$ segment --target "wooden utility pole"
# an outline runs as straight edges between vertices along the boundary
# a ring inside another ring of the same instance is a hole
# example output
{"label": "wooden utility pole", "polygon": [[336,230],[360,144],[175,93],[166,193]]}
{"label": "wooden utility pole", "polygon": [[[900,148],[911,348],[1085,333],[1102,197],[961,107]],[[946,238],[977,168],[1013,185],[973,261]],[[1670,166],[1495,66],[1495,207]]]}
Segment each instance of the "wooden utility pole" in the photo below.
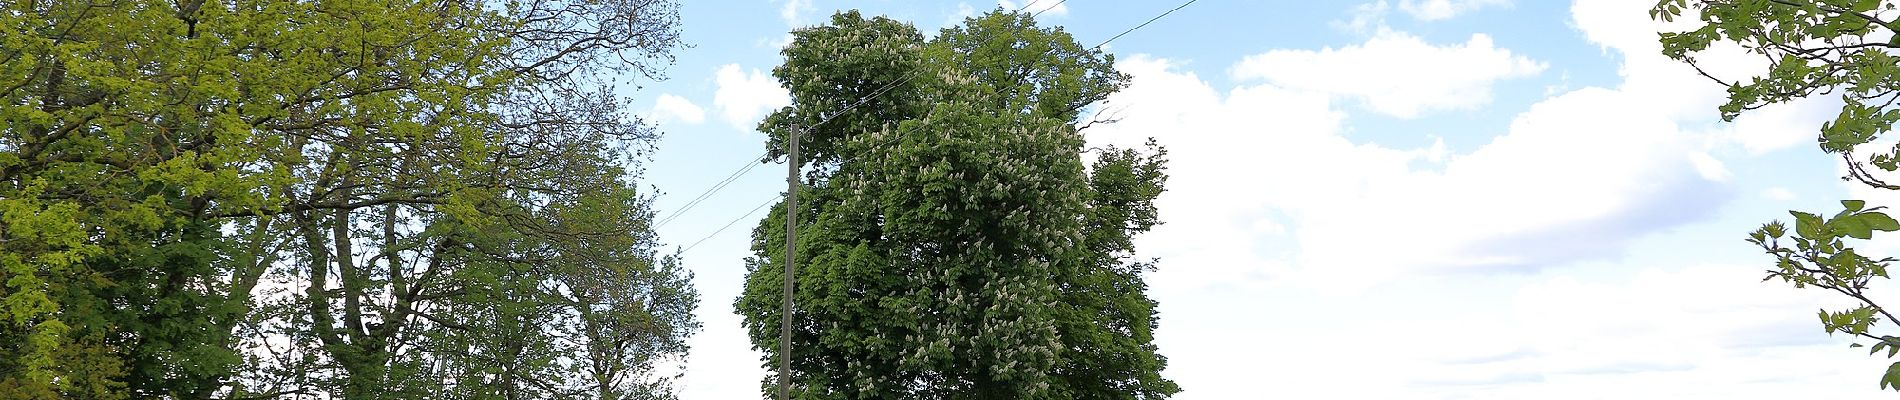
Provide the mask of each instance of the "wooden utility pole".
{"label": "wooden utility pole", "polygon": [[791,127],[787,140],[788,148],[788,188],[786,204],[786,249],[783,282],[783,297],[781,315],[781,334],[779,350],[780,361],[778,382],[780,400],[789,400],[789,367],[792,354],[790,338],[794,283],[794,255],[796,228],[795,221],[796,199],[799,183],[798,179],[800,167],[798,157],[799,127],[795,122]]}

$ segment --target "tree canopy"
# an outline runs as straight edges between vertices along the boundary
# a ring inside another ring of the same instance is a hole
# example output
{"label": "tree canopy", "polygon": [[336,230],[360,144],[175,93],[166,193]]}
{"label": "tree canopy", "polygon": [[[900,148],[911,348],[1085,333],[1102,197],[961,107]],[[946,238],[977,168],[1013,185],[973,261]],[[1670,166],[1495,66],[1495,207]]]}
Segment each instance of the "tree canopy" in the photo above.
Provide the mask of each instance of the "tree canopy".
{"label": "tree canopy", "polygon": [[953,399],[1012,398],[1155,399],[1178,393],[1179,387],[1159,375],[1166,362],[1152,342],[1157,316],[1141,275],[1155,267],[1152,260],[1136,259],[1132,237],[1158,224],[1153,203],[1165,183],[1165,151],[1151,142],[1146,149],[1088,148],[1076,126],[1084,109],[1126,86],[1129,77],[1113,69],[1113,55],[1082,46],[1060,28],[1040,28],[1028,13],[997,11],[968,19],[928,40],[909,24],[850,11],[835,14],[827,25],[798,30],[773,74],[792,95],[792,104],[768,116],[759,126],[778,157],[797,125],[802,161],[810,170],[800,180],[791,355],[778,348],[786,204],[781,203],[755,230],[745,290],[735,305],[756,348],[766,352],[765,366],[789,356],[795,397],[809,399],[914,398]]}
{"label": "tree canopy", "polygon": [[637,188],[637,166],[656,133],[629,114],[615,88],[615,74],[657,77],[679,44],[677,4],[666,0],[498,2],[322,0],[43,0],[0,3],[0,352],[0,398],[267,398],[296,395],[378,398],[666,397],[671,393],[655,362],[683,357],[697,298],[675,257],[657,252],[646,195]]}

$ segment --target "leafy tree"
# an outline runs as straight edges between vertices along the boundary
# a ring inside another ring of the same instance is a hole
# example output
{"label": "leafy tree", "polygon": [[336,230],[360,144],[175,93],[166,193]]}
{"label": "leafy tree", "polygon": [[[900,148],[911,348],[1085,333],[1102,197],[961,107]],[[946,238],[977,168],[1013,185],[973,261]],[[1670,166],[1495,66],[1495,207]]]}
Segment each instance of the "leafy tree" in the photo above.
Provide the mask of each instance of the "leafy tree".
{"label": "leafy tree", "polygon": [[[849,11],[833,15],[829,25],[795,31],[775,75],[792,94],[793,104],[770,115],[759,127],[769,133],[768,148],[780,155],[793,123],[800,126],[801,158],[812,170],[801,180],[791,378],[799,399],[911,398],[1033,398],[1150,399],[1168,397],[1180,388],[1159,375],[1166,362],[1151,342],[1157,319],[1141,275],[1155,264],[1135,259],[1131,238],[1158,223],[1152,201],[1163,191],[1165,153],[1151,142],[1148,150],[1101,148],[1088,168],[1077,122],[1083,108],[1126,86],[1128,76],[1113,70],[1113,56],[1079,45],[1063,30],[1037,27],[1029,14],[995,11],[946,30],[928,42],[908,24]],[[783,257],[785,208],[782,204],[754,230],[755,255],[749,258],[745,293],[735,302],[756,348],[767,352],[766,365],[777,365]]]}
{"label": "leafy tree", "polygon": [[0,3],[0,398],[258,398],[318,394],[351,398],[452,396],[642,398],[671,396],[654,362],[683,356],[697,299],[675,257],[656,253],[647,196],[636,190],[637,164],[655,133],[627,113],[611,79],[618,73],[656,77],[678,43],[677,3],[662,0],[513,2],[222,0],[44,0]]}
{"label": "leafy tree", "polygon": [[[1728,101],[1719,108],[1723,119],[1731,121],[1742,113],[1768,105],[1816,96],[1838,95],[1845,103],[1835,119],[1824,124],[1817,138],[1822,151],[1842,157],[1847,167],[1849,180],[1886,190],[1900,190],[1900,186],[1887,183],[1879,174],[1900,170],[1900,148],[1872,144],[1900,121],[1900,62],[1890,51],[1900,46],[1894,5],[1878,1],[1720,0],[1663,0],[1651,12],[1651,17],[1667,21],[1693,14],[1705,24],[1691,31],[1662,33],[1663,55],[1697,66],[1696,54],[1719,42],[1735,43],[1771,62],[1767,74],[1739,82],[1703,74],[1728,87]],[[1777,259],[1764,280],[1780,279],[1798,288],[1814,287],[1855,299],[1860,304],[1852,309],[1819,312],[1822,325],[1829,334],[1840,333],[1871,342],[1871,355],[1885,350],[1889,359],[1900,353],[1900,337],[1877,332],[1892,330],[1900,321],[1867,293],[1875,278],[1887,279],[1892,257],[1874,258],[1856,251],[1846,239],[1867,240],[1879,232],[1900,231],[1900,224],[1878,207],[1867,207],[1863,200],[1843,200],[1844,209],[1833,216],[1792,210],[1794,230],[1775,220],[1750,233],[1747,240]],[[1900,390],[1900,361],[1892,364],[1880,381],[1880,387]]]}

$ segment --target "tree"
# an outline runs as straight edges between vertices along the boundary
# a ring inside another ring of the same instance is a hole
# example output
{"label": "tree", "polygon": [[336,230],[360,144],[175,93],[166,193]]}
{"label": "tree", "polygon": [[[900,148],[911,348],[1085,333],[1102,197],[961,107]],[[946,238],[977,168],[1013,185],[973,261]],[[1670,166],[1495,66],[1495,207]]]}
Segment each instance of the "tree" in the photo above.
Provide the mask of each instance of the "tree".
{"label": "tree", "polygon": [[1158,224],[1153,203],[1165,182],[1165,152],[1151,142],[1147,150],[1100,148],[1088,168],[1077,122],[1084,109],[1125,86],[1129,76],[1113,70],[1113,56],[1080,45],[1059,28],[1038,28],[1028,14],[997,10],[948,29],[928,42],[908,24],[849,11],[833,15],[829,25],[795,31],[775,75],[792,94],[793,104],[770,115],[761,124],[772,153],[779,156],[793,124],[800,126],[801,158],[812,171],[801,179],[792,355],[778,351],[785,208],[781,203],[755,230],[745,291],[734,305],[768,366],[789,355],[796,397],[811,399],[910,398],[1028,398],[1155,399],[1178,393],[1179,387],[1159,375],[1166,362],[1151,341],[1157,319],[1140,274],[1153,269],[1153,261],[1135,260],[1132,237]]}
{"label": "tree", "polygon": [[[1817,138],[1823,152],[1840,155],[1848,169],[1847,179],[1881,189],[1898,190],[1900,186],[1887,183],[1880,175],[1900,170],[1900,147],[1881,148],[1871,143],[1891,130],[1900,117],[1900,60],[1890,52],[1900,46],[1894,5],[1876,1],[1809,1],[1663,0],[1651,12],[1651,17],[1667,21],[1693,14],[1705,24],[1691,31],[1661,33],[1664,55],[1696,67],[1696,54],[1719,42],[1734,43],[1770,61],[1767,75],[1734,82],[1702,72],[1704,76],[1728,87],[1728,101],[1718,109],[1725,122],[1761,106],[1838,93],[1845,104],[1833,121],[1824,124]],[[1843,200],[1844,209],[1832,216],[1790,210],[1795,222],[1792,232],[1781,221],[1773,221],[1750,233],[1747,239],[1776,259],[1765,280],[1779,279],[1798,288],[1811,287],[1835,292],[1859,302],[1855,308],[1818,313],[1825,330],[1867,341],[1872,355],[1884,350],[1889,359],[1900,353],[1900,337],[1888,335],[1900,320],[1870,297],[1867,290],[1876,277],[1886,280],[1893,257],[1874,258],[1855,250],[1847,239],[1868,240],[1878,232],[1900,231],[1900,225],[1880,207],[1867,207],[1863,200]],[[1880,387],[1900,390],[1900,362],[1895,362],[1880,379]]]}
{"label": "tree", "polygon": [[0,398],[260,398],[318,394],[351,398],[451,396],[641,398],[670,395],[652,362],[683,356],[696,297],[675,257],[656,253],[647,196],[636,189],[637,165],[655,137],[651,127],[628,115],[613,86],[613,74],[656,76],[678,42],[677,3],[660,0],[495,2],[407,1],[181,0],[40,0],[0,4],[0,318]]}

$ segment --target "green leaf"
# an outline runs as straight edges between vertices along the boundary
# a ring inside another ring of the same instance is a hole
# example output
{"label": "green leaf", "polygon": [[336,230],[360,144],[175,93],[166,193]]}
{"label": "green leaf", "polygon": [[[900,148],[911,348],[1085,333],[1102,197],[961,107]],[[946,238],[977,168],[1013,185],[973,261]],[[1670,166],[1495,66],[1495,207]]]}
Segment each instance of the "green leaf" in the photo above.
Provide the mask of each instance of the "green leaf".
{"label": "green leaf", "polygon": [[1871,229],[1886,232],[1888,232],[1900,230],[1900,221],[1897,221],[1892,217],[1880,212],[1867,212],[1860,214],[1860,219],[1864,221]]}
{"label": "green leaf", "polygon": [[1764,225],[1761,229],[1761,231],[1767,234],[1769,238],[1778,239],[1786,235],[1786,226],[1779,221],[1772,221],[1769,223]]}
{"label": "green leaf", "polygon": [[1865,205],[1865,201],[1861,200],[1840,200],[1841,204],[1845,207],[1847,212],[1856,212],[1862,210]]}
{"label": "green leaf", "polygon": [[1853,238],[1865,240],[1870,239],[1873,230],[1866,220],[1857,215],[1844,216],[1831,221],[1831,225],[1837,230]]}
{"label": "green leaf", "polygon": [[1796,211],[1789,211],[1796,218],[1796,233],[1799,237],[1811,239],[1820,239],[1824,237],[1823,230],[1824,225],[1822,220],[1818,215]]}
{"label": "green leaf", "polygon": [[1896,390],[1900,390],[1900,362],[1896,362],[1890,365],[1880,382],[1881,389],[1885,389],[1892,388]]}

